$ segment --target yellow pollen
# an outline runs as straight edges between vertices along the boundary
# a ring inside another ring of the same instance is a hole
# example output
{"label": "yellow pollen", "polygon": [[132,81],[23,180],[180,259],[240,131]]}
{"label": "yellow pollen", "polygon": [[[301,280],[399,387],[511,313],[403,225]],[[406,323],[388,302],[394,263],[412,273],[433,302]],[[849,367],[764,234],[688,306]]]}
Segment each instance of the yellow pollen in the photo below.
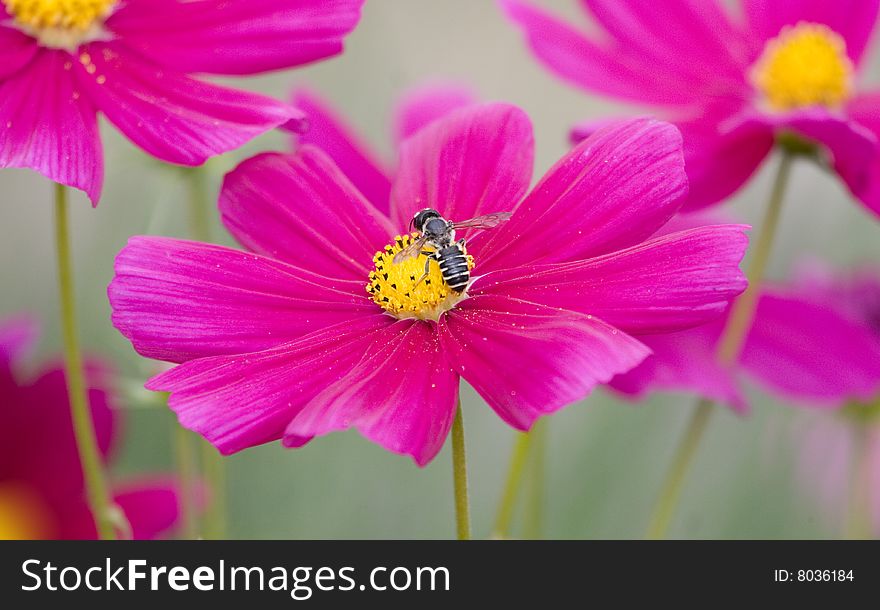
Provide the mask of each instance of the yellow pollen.
{"label": "yellow pollen", "polygon": [[7,13],[14,18],[14,22],[20,29],[33,36],[46,46],[73,50],[80,44],[100,37],[104,19],[109,16],[118,0],[0,0],[5,6]]}
{"label": "yellow pollen", "polygon": [[[426,320],[436,320],[466,296],[464,291],[460,293],[453,291],[443,279],[438,263],[434,260],[430,260],[428,276],[416,284],[424,274],[427,257],[423,254],[403,260],[399,263],[393,263],[394,256],[409,246],[418,233],[409,235],[397,236],[394,241],[374,255],[375,270],[370,273],[366,289],[375,303],[391,314],[399,318],[414,318]],[[473,257],[467,256],[469,270],[474,268]],[[427,245],[423,251],[428,252],[432,250]]]}
{"label": "yellow pollen", "polygon": [[816,105],[831,107],[837,106],[846,101],[850,95],[854,68],[846,53],[846,44],[842,37],[824,25],[801,22],[794,26],[786,26],[777,37],[767,43],[762,55],[753,67],[752,80],[771,108],[777,110],[787,110]]}

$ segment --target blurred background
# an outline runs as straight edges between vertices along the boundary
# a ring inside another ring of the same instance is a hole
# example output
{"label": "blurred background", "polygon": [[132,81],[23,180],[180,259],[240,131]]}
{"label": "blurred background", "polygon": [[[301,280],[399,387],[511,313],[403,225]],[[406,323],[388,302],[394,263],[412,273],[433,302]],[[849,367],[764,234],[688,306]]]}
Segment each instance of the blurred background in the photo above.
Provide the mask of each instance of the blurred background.
{"label": "blurred background", "polygon": [[[568,149],[567,130],[575,121],[608,115],[647,114],[645,110],[590,97],[554,79],[529,56],[518,32],[505,22],[492,0],[368,0],[361,24],[349,38],[345,55],[309,68],[267,76],[238,85],[285,98],[295,86],[307,86],[331,101],[374,147],[391,159],[390,113],[397,96],[407,88],[431,79],[466,83],[484,100],[505,100],[525,108],[535,125],[538,177]],[[449,446],[427,468],[419,469],[407,458],[390,454],[350,431],[320,438],[301,450],[283,450],[278,443],[250,449],[225,460],[229,479],[229,536],[239,538],[444,538],[455,535]],[[89,353],[109,361],[119,371],[125,429],[112,477],[173,469],[173,414],[139,389],[157,365],[140,358],[110,324],[106,288],[112,276],[113,258],[131,234],[187,235],[187,183],[184,171],[159,165],[122,140],[112,129],[104,129],[107,175],[102,203],[96,210],[78,193],[73,196],[74,256],[82,342]],[[641,538],[663,477],[695,398],[671,394],[636,406],[601,391],[549,419],[547,496],[544,535],[553,538]],[[745,419],[725,410],[713,418],[685,491],[671,537],[740,538],[839,537],[842,532],[795,484],[793,472],[797,435],[822,413],[780,404],[753,390],[754,412]],[[3,170],[0,179],[0,317],[27,311],[42,320],[43,334],[33,363],[60,352],[52,229],[51,184],[29,171]],[[771,278],[782,279],[804,257],[824,259],[840,267],[880,258],[880,227],[833,178],[807,162],[796,166],[771,267]],[[515,434],[467,386],[463,389],[475,537],[489,534]],[[736,220],[758,223],[769,188],[771,164],[723,210]],[[223,174],[252,153],[289,147],[285,134],[269,134],[241,150],[208,163],[211,195],[215,199]],[[585,23],[572,0],[543,0],[538,4]],[[233,244],[214,218],[215,241]],[[867,74],[879,75],[877,52]]]}

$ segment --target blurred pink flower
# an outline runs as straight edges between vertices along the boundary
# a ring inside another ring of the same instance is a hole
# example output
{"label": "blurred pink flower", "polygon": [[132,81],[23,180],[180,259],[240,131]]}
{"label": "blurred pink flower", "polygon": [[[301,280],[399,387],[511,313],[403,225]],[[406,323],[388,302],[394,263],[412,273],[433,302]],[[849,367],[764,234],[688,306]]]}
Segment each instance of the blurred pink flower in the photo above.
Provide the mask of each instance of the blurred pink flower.
{"label": "blurred pink flower", "polygon": [[[330,104],[315,93],[306,89],[299,89],[294,92],[293,104],[308,116],[309,129],[303,133],[294,135],[294,148],[304,145],[313,145],[326,153],[359,191],[380,211],[387,215],[390,211],[390,196],[395,164],[383,160]],[[475,103],[477,99],[467,87],[454,84],[432,83],[418,86],[407,91],[400,97],[394,110],[392,140],[396,148],[405,139],[423,127],[453,110]]]}
{"label": "blurred pink flower", "polygon": [[[840,523],[852,508],[853,485],[861,485],[867,494],[870,522],[874,536],[880,535],[880,388],[875,388],[874,395],[861,398],[833,416],[816,417],[797,429],[796,442],[799,446],[797,467],[798,481],[803,490],[817,499],[826,517],[834,523]],[[808,292],[812,298],[842,313],[869,330],[880,351],[880,266],[867,264],[848,271],[835,270],[819,262],[811,262],[800,269],[797,275],[800,290]],[[880,366],[880,356],[873,355],[872,366]]]}
{"label": "blurred pink flower", "polygon": [[198,165],[210,157],[237,148],[254,137],[277,126],[301,120],[303,114],[287,105],[263,96],[222,87],[193,78],[190,74],[248,75],[307,63],[341,52],[343,36],[355,28],[363,0],[62,0],[0,0],[0,50],[5,58],[0,69],[0,167],[24,167],[36,170],[51,180],[84,190],[95,205],[99,199],[103,180],[102,150],[96,117],[99,111],[136,145],[159,160],[182,165]]}
{"label": "blurred pink flower", "polygon": [[[877,417],[878,406],[854,405],[840,412],[817,415],[795,426],[794,440],[796,451],[796,481],[802,493],[817,503],[823,516],[830,524],[839,525],[850,519],[854,494],[853,485],[863,485],[867,498],[871,531],[874,536],[880,535],[880,422]],[[860,416],[860,412],[874,408],[873,418]]]}
{"label": "blurred pink flower", "polygon": [[[31,383],[21,383],[15,373],[22,352],[35,339],[36,326],[28,320],[13,320],[0,324],[0,463],[0,538],[96,539],[95,525],[86,502],[83,477],[73,431],[63,371],[60,367],[50,368]],[[114,500],[130,522],[133,537],[137,539],[154,538],[172,527],[178,519],[177,493],[169,480],[154,478],[114,486]],[[98,382],[107,374],[95,365],[90,365],[90,376],[93,382],[89,395],[99,448],[106,460],[117,428],[107,393]]]}
{"label": "blurred pink flower", "polygon": [[[684,390],[729,404],[739,411],[747,410],[747,402],[740,389],[740,376],[746,376],[781,398],[796,402],[836,408],[852,400],[869,401],[880,393],[880,276],[860,271],[854,281],[844,280],[812,265],[808,271],[791,284],[771,286],[763,291],[737,367],[731,369],[720,366],[714,356],[726,319],[721,318],[699,327],[671,334],[646,337],[642,341],[654,351],[641,365],[613,379],[610,385],[624,394],[640,397],[657,390]],[[682,217],[670,224],[696,226],[701,222],[691,215]]]}
{"label": "blurred pink flower", "polygon": [[[459,108],[402,141],[388,216],[366,199],[320,149],[304,144],[295,155],[264,154],[246,161],[226,177],[219,203],[223,222],[248,252],[199,243],[151,237],[134,237],[116,259],[116,275],[109,288],[114,324],[143,356],[182,364],[148,381],[148,389],[171,392],[169,403],[184,426],[199,432],[226,454],[278,439],[292,448],[316,436],[352,427],[390,451],[410,455],[421,466],[439,452],[453,421],[460,377],[466,379],[501,417],[516,429],[528,429],[537,418],[585,397],[595,385],[637,365],[649,352],[632,334],[666,331],[698,324],[715,317],[746,286],[738,265],[747,243],[742,226],[705,227],[648,240],[679,208],[687,189],[679,133],[672,125],[640,119],[599,131],[563,157],[527,196],[533,165],[532,124],[521,110],[502,103]],[[427,261],[423,255],[394,264],[392,258],[411,238],[400,236],[418,210],[430,206],[453,221],[512,209],[512,219],[491,231],[462,230],[477,275],[465,292],[452,292],[432,264],[430,282],[415,283]]]}
{"label": "blurred pink flower", "polygon": [[[686,211],[726,199],[752,175],[774,146],[775,139],[791,134],[817,145],[853,194],[876,214],[880,213],[880,91],[861,90],[857,82],[868,42],[876,24],[879,0],[741,0],[745,21],[732,18],[719,0],[686,0],[664,3],[635,0],[582,0],[581,5],[594,17],[600,32],[587,34],[521,0],[499,0],[506,14],[525,32],[532,51],[552,71],[577,87],[632,102],[658,106],[682,131],[691,189]],[[593,123],[574,129],[575,139],[596,127]]]}

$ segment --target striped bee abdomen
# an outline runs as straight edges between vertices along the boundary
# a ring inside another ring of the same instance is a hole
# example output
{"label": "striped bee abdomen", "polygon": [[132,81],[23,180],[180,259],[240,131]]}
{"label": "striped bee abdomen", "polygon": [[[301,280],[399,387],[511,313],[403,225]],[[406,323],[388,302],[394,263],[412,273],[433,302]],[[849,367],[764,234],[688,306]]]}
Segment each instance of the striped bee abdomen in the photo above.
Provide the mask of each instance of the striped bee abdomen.
{"label": "striped bee abdomen", "polygon": [[470,279],[468,257],[458,243],[439,249],[434,256],[438,262],[444,280],[451,290],[459,293],[465,290]]}

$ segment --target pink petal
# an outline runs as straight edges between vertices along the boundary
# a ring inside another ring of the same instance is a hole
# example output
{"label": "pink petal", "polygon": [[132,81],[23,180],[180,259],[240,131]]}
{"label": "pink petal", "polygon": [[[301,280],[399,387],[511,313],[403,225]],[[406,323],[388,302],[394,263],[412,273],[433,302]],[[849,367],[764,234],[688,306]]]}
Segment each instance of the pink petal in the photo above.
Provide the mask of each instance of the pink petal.
{"label": "pink petal", "polygon": [[376,309],[364,291],[365,279],[358,282],[329,279],[275,260],[220,246],[155,237],[133,237],[116,258],[116,274],[108,289],[115,327],[131,341],[137,351],[147,357],[177,362],[208,356],[260,351],[297,338],[323,327],[347,321]]}
{"label": "pink petal", "polygon": [[880,0],[785,0],[743,0],[745,14],[754,36],[763,41],[778,36],[783,26],[806,22],[825,24],[845,39],[849,56],[858,65],[876,24]]}
{"label": "pink petal", "polygon": [[182,2],[178,0],[128,0],[107,20],[107,26],[128,47],[166,69],[188,72],[204,72],[220,74],[251,74],[301,65],[340,53],[344,36],[353,30],[359,19],[362,0],[249,0],[245,2],[230,2],[226,0],[199,0]]}
{"label": "pink petal", "polygon": [[442,347],[452,365],[508,424],[520,430],[528,430],[537,418],[556,411],[587,396],[597,384],[607,382],[615,375],[631,369],[649,355],[649,350],[637,340],[596,318],[498,295],[480,295],[467,299],[440,321],[440,336]]}
{"label": "pink petal", "polygon": [[299,115],[296,109],[266,97],[226,88],[196,80],[172,69],[166,69],[152,64],[115,41],[108,43],[95,43],[85,46],[74,63],[78,80],[84,91],[115,126],[135,144],[162,161],[184,165],[199,165],[208,158],[237,148],[259,135],[280,125]]}
{"label": "pink petal", "polygon": [[350,321],[328,327],[299,339],[260,352],[238,355],[209,357],[189,361],[151,379],[146,386],[149,390],[170,392],[169,406],[176,412],[181,424],[201,434],[225,455],[282,438],[289,423],[312,399],[329,386],[346,377],[348,373],[364,356],[385,343],[388,327],[394,323],[394,318],[377,313],[358,317]]}
{"label": "pink petal", "polygon": [[759,302],[754,323],[743,350],[741,361],[744,368],[776,393],[795,401],[807,401],[836,407],[849,399],[869,400],[880,394],[880,343],[867,325],[855,323],[834,309],[810,302],[808,295],[804,298],[782,294],[764,294]]}
{"label": "pink petal", "polygon": [[410,455],[419,466],[424,466],[433,459],[442,447],[452,425],[458,393],[458,375],[450,367],[441,350],[434,323],[411,321],[398,321],[383,333],[381,344],[376,344],[348,374],[316,396],[291,422],[285,433],[297,446],[301,438],[321,435],[354,427],[368,439],[395,453]]}
{"label": "pink petal", "polygon": [[132,530],[132,539],[137,540],[146,540],[158,538],[176,525],[180,516],[179,493],[176,483],[172,480],[155,478],[150,480],[131,481],[115,488],[114,501],[123,512]]}
{"label": "pink petal", "polygon": [[[11,401],[3,406],[3,423],[8,435],[3,451],[14,458],[5,466],[11,469],[6,475],[30,484],[51,503],[68,502],[70,498],[80,497],[83,490],[83,477],[72,422],[64,373],[61,368],[51,368],[29,385],[19,385]],[[105,458],[110,450],[116,427],[108,393],[108,373],[100,366],[90,362],[88,373],[89,390],[88,395],[99,449]]]}
{"label": "pink petal", "polygon": [[681,78],[679,74],[662,72],[658,74],[652,57],[631,52],[617,45],[601,45],[590,39],[561,20],[518,0],[498,0],[507,17],[523,30],[532,51],[540,61],[559,76],[577,87],[629,100],[653,104],[690,104],[694,102],[695,82]]}
{"label": "pink petal", "polygon": [[499,271],[475,280],[470,294],[508,294],[519,299],[596,316],[625,332],[636,334],[668,332],[701,324],[721,314],[730,300],[745,289],[747,282],[738,266],[748,244],[741,224],[693,229],[655,238],[633,247],[597,258],[560,265],[540,265]]}
{"label": "pink petal", "polygon": [[830,160],[834,169],[855,196],[869,204],[869,209],[878,204],[872,192],[880,180],[875,173],[880,153],[880,134],[876,134],[855,121],[840,117],[820,109],[811,109],[781,117],[777,123],[777,128],[788,128],[821,145],[830,155]]}
{"label": "pink petal", "polygon": [[486,240],[471,248],[475,255],[478,272],[530,264],[579,260],[611,252],[639,243],[654,233],[678,211],[688,190],[679,132],[671,124],[641,118],[600,130],[582,142],[554,165],[516,209],[511,221],[484,235]]}
{"label": "pink petal", "polygon": [[77,188],[86,192],[95,205],[100,197],[103,178],[103,162],[95,108],[75,81],[71,67],[74,60],[68,53],[42,50],[26,67],[0,83],[0,167],[21,167],[33,169],[52,181]]}
{"label": "pink petal", "polygon": [[405,231],[415,213],[424,208],[434,208],[450,220],[463,220],[493,212],[511,210],[527,190],[532,174],[534,146],[531,122],[522,110],[506,104],[484,104],[457,110],[430,124],[402,143],[400,150],[400,167],[392,189],[392,220],[400,231]]}
{"label": "pink petal", "polygon": [[293,156],[270,153],[259,155],[243,162],[225,177],[219,203],[222,219],[226,227],[241,244],[252,251],[308,269],[319,275],[366,283],[375,253],[386,245],[394,234],[388,219],[363,197],[325,154],[314,147],[304,146]]}
{"label": "pink petal", "polygon": [[16,29],[0,25],[0,47],[3,51],[3,61],[0,65],[0,80],[8,78],[27,65],[35,56],[39,48],[34,38],[28,36]]}
{"label": "pink petal", "polygon": [[773,130],[765,126],[750,124],[738,126],[728,131],[719,130],[720,117],[706,117],[699,119],[677,123],[683,134],[685,164],[690,188],[683,210],[694,210],[723,201],[739,190],[756,172],[775,144]]}
{"label": "pink petal", "polygon": [[630,371],[617,376],[609,384],[614,390],[641,400],[655,391],[683,391],[731,405],[736,411],[743,413],[747,411],[748,405],[738,385],[734,371],[717,363],[716,346],[723,323],[722,319],[695,328],[673,333],[639,337],[652,352],[641,364]]}
{"label": "pink petal", "polygon": [[383,166],[378,157],[359,137],[334,111],[331,106],[315,94],[305,89],[299,89],[294,93],[293,104],[307,115],[309,130],[295,138],[296,146],[308,144],[323,150],[366,198],[380,211],[387,216],[389,212],[389,203],[391,184],[390,171]]}
{"label": "pink petal", "polygon": [[[870,129],[876,138],[880,141],[880,93],[876,91],[860,95],[853,99],[847,108],[847,112],[857,123]],[[871,210],[880,217],[880,148],[879,146],[868,172],[868,182],[858,194],[859,199]]]}
{"label": "pink petal", "polygon": [[744,34],[739,27],[735,27],[725,9],[715,0],[681,0],[671,3],[647,2],[643,0],[582,0],[585,6],[602,26],[617,42],[619,51],[641,58],[645,67],[651,66],[665,78],[672,77],[684,82],[691,82],[718,87],[723,78],[731,88],[744,84],[745,64],[748,49]]}
{"label": "pink petal", "polygon": [[393,122],[395,141],[399,143],[429,124],[453,111],[477,103],[477,97],[470,88],[456,84],[431,83],[414,87],[405,92],[398,101],[395,109]]}

